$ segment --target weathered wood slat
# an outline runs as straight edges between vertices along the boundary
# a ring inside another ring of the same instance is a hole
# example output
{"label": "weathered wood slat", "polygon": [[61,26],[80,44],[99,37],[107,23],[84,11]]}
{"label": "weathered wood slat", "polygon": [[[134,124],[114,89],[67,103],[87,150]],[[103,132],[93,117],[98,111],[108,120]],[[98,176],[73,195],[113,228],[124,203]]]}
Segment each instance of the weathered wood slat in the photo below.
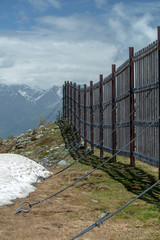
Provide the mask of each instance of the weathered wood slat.
{"label": "weathered wood slat", "polygon": [[[100,148],[113,154],[113,150],[114,148],[116,153],[126,145],[128,146],[118,155],[130,156],[130,148],[129,143],[132,130],[135,126],[135,134],[139,136],[135,141],[136,148],[134,154],[135,157],[152,165],[158,166],[159,152],[159,122],[156,122],[141,135],[138,135],[147,128],[149,125],[155,121],[159,115],[159,81],[160,63],[159,65],[160,58],[158,41],[156,41],[139,51],[133,55],[133,51],[129,51],[129,59],[125,62],[115,71],[115,65],[112,65],[112,73],[103,79],[103,83],[97,82],[84,89],[66,81],[63,87],[63,94],[65,95],[63,101],[63,108],[64,116],[72,121],[75,126],[75,129],[78,129],[80,136],[93,146]],[[116,146],[113,147],[113,128],[116,133]],[[132,114],[134,105],[135,103],[135,119]],[[100,120],[100,113],[102,117],[102,109],[103,111],[102,126]],[[99,146],[102,138],[102,131],[103,133],[103,145]],[[113,98],[113,89],[116,88],[116,94]],[[103,102],[100,101],[100,96],[103,96]],[[134,74],[134,81],[130,81],[132,79]],[[131,79],[131,72],[134,73]],[[103,92],[99,90],[103,88]],[[132,104],[132,112],[130,106]],[[116,111],[116,115],[112,114]],[[115,79],[115,86],[113,83]],[[94,135],[94,140],[92,143],[93,137]],[[93,130],[93,136],[91,133]],[[93,97],[91,101],[91,96]],[[135,102],[133,103],[133,98]]]}

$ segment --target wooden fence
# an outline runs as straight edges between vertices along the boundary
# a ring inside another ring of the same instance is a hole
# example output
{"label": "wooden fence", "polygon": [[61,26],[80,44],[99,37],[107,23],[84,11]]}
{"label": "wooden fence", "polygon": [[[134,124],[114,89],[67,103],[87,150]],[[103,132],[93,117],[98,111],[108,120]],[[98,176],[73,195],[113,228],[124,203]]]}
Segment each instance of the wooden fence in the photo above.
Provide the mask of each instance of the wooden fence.
{"label": "wooden fence", "polygon": [[[63,116],[71,121],[77,131],[84,140],[84,146],[86,148],[89,143],[93,152],[95,147],[100,149],[100,157],[103,158],[103,151],[106,151],[114,155],[118,154],[119,155],[130,157],[130,161],[131,165],[135,166],[135,158],[159,168],[159,178],[160,176],[160,126],[160,103],[160,32],[160,27],[157,28],[158,36],[158,40],[134,54],[134,48],[129,48],[129,59],[117,69],[113,63],[111,74],[105,78],[101,74],[99,80],[100,81],[94,84],[91,80],[88,88],[85,83],[83,88],[71,82],[65,82],[63,89]],[[116,161],[116,155],[113,160]]]}

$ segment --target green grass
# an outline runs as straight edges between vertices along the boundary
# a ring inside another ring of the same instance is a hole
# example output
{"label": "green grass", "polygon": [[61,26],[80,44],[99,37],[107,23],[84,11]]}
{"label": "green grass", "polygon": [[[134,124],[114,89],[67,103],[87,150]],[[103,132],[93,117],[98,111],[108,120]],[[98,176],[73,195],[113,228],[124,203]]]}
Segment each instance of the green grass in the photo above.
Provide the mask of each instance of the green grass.
{"label": "green grass", "polygon": [[[79,182],[75,187],[80,191],[89,191],[90,197],[94,199],[98,200],[98,204],[92,204],[95,209],[100,211],[105,210],[112,212],[115,211],[121,207],[141,193],[158,180],[158,169],[136,160],[136,167],[131,167],[128,158],[117,156],[117,162],[115,163],[111,161],[105,164],[85,179]],[[135,219],[135,224],[138,228],[137,220],[146,227],[154,225],[160,227],[160,184],[155,187],[132,204],[116,215],[114,219]],[[104,159],[100,161],[99,154],[99,150],[95,150],[95,153],[91,155],[91,154],[82,159],[73,167],[75,171],[84,174],[88,172],[97,167],[111,156],[110,154],[104,153]],[[62,130],[62,135],[65,139],[65,140],[69,146],[71,142],[68,137],[72,134],[74,138],[72,126],[64,122],[67,126],[64,131]],[[83,156],[86,152],[84,148],[77,150],[76,154],[79,156]],[[66,134],[68,130],[70,134]],[[72,158],[76,159],[76,155]]]}

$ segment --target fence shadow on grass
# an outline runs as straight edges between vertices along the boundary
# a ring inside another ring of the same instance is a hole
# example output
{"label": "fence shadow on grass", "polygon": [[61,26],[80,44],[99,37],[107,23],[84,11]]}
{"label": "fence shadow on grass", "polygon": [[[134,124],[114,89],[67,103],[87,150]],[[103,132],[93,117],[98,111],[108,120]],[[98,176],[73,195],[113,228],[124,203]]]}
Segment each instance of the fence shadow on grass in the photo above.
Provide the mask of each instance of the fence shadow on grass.
{"label": "fence shadow on grass", "polygon": [[[157,180],[155,177],[144,170],[138,167],[132,167],[129,165],[120,162],[114,163],[111,159],[110,161],[99,168],[101,170],[107,174],[113,179],[119,182],[124,185],[125,188],[136,195],[138,195],[148,188],[150,186],[156,182]],[[107,160],[107,156],[102,160],[98,157],[92,154],[86,155],[86,150],[81,147],[82,148],[77,148],[77,132],[76,135],[70,123],[68,122],[61,122],[61,132],[65,142],[66,146],[74,147],[76,149],[72,152],[72,156],[76,161],[76,159],[81,158],[79,162],[82,164],[88,165],[94,168],[96,168],[103,162]],[[147,193],[140,198],[149,203],[154,204],[160,209],[160,184],[159,184]]]}
{"label": "fence shadow on grass", "polygon": [[[110,161],[102,166],[100,169],[101,170],[106,173],[115,180],[119,182],[124,185],[125,188],[129,191],[137,195],[141,193],[157,181],[155,177],[142,169],[137,167],[132,167],[130,166],[120,162],[114,163]],[[154,204],[158,207],[160,208],[160,185],[158,185],[140,198],[149,203]],[[107,160],[107,157],[102,160],[101,160],[97,157],[94,155],[90,155],[85,157],[85,159],[81,159],[79,163],[85,164],[91,166],[95,168],[102,163],[102,162]]]}

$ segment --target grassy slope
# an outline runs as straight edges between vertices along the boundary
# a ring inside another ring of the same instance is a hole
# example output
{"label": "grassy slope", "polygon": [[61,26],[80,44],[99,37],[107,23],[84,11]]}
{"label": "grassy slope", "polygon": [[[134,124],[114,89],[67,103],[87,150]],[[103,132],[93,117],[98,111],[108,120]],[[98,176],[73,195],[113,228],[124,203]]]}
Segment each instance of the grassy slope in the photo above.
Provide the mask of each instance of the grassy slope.
{"label": "grassy slope", "polygon": [[[119,208],[139,194],[156,181],[157,181],[157,169],[146,164],[140,162],[136,160],[136,167],[134,168],[129,166],[129,158],[117,157],[117,163],[108,163],[83,180],[76,184],[74,187],[67,190],[67,194],[73,191],[74,199],[74,205],[77,209],[81,208],[80,212],[76,211],[70,214],[70,219],[75,221],[82,217],[89,220],[93,223],[98,220],[98,216],[109,211],[111,213]],[[130,239],[160,240],[160,186],[157,186],[152,190],[141,198],[113,217],[110,221],[112,228],[115,222],[120,226],[119,231],[120,237],[122,230],[121,226],[130,226]],[[57,125],[52,124],[46,128],[39,130],[34,130],[32,134],[32,142],[27,144],[25,148],[12,150],[12,148],[7,147],[7,151],[24,155],[32,159],[36,159],[40,160],[49,153],[52,158],[58,154],[61,149],[63,149],[63,145],[65,142],[66,147],[74,147],[77,142],[77,135],[75,135],[71,126],[66,122],[61,122],[59,126],[61,130],[61,134]],[[73,158],[76,159],[82,157],[80,161],[61,174],[56,176],[63,182],[59,182],[60,185],[58,189],[67,186],[97,166],[103,161],[107,159],[110,155],[105,153],[104,159],[100,161],[99,156],[99,151],[95,149],[94,155],[91,154],[84,158],[83,155],[87,152],[82,147],[77,150],[71,152],[72,158],[68,155],[65,159],[66,161],[73,162]],[[42,216],[49,216],[53,214],[52,212],[45,211],[45,205],[41,211]],[[64,151],[55,159],[63,159],[64,155],[69,151]],[[36,136],[40,133],[44,135],[40,139],[36,140]],[[58,167],[52,170],[55,171],[65,168],[63,167]],[[9,142],[13,148],[15,139]],[[104,224],[99,231],[103,231]]]}
{"label": "grassy slope", "polygon": [[[89,193],[92,198],[98,200],[98,210],[103,213],[108,212],[112,213],[131,200],[142,192],[158,180],[158,169],[136,160],[136,168],[129,166],[129,159],[123,157],[117,156],[117,163],[110,162],[106,164],[82,181],[78,183],[75,187],[80,191],[85,191]],[[160,239],[160,184],[152,190],[147,193],[142,197],[131,205],[126,208],[115,216],[112,218],[119,221],[129,221],[134,222],[134,226],[138,228],[142,226],[149,231],[149,228],[155,229],[155,232],[148,236],[151,239]],[[99,151],[96,149],[94,155],[90,155],[83,158],[79,161],[81,162],[74,166],[74,171],[78,171],[82,175],[90,171],[95,168],[104,161],[112,155],[105,153],[105,156],[103,160],[99,160]],[[71,130],[66,130],[70,132],[69,137],[72,135]],[[95,202],[95,209],[97,209],[97,205]],[[79,152],[80,156],[84,154]]]}

